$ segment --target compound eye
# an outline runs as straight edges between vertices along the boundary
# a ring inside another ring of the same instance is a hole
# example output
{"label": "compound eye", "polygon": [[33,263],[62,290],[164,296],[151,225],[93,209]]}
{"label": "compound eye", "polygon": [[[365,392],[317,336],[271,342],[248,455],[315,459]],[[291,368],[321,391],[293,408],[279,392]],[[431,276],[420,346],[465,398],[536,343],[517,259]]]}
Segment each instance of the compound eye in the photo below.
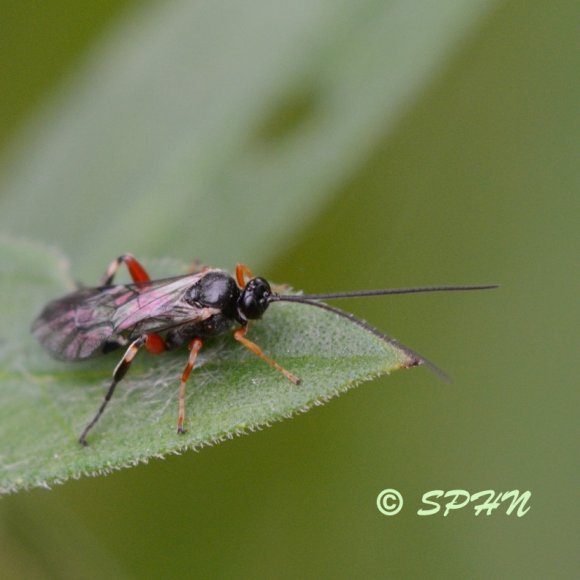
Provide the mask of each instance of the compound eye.
{"label": "compound eye", "polygon": [[269,284],[264,278],[254,278],[248,282],[243,292],[240,309],[247,319],[257,319],[261,317],[269,305],[269,299],[271,295],[271,289]]}

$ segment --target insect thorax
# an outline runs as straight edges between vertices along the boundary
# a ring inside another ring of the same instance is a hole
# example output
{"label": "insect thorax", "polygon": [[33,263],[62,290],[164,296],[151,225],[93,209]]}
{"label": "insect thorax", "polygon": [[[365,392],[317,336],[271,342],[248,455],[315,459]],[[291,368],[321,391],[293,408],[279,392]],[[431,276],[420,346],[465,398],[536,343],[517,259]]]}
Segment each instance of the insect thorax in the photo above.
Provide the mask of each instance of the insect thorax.
{"label": "insect thorax", "polygon": [[224,333],[231,329],[234,324],[234,320],[223,313],[219,312],[211,315],[207,318],[190,324],[186,324],[167,332],[165,339],[166,346],[168,350],[174,349],[188,343],[194,338],[206,338],[219,335]]}

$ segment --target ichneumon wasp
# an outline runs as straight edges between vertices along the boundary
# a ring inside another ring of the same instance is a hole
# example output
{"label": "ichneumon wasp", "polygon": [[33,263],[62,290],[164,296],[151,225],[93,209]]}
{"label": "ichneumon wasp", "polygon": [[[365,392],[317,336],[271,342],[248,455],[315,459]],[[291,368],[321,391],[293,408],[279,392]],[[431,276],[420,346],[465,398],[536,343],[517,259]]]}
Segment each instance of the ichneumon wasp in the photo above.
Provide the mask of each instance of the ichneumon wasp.
{"label": "ichneumon wasp", "polygon": [[[189,274],[153,281],[141,264],[131,254],[124,254],[111,263],[98,286],[93,288],[81,288],[48,304],[33,323],[32,332],[48,352],[56,358],[67,361],[78,361],[125,348],[125,353],[115,368],[111,384],[99,409],[80,435],[79,442],[86,446],[88,433],[100,419],[118,384],[128,371],[137,353],[143,348],[155,355],[187,345],[190,354],[180,380],[177,431],[183,434],[185,417],[185,386],[205,339],[232,331],[235,339],[294,384],[299,384],[300,379],[271,358],[256,344],[246,337],[249,321],[260,319],[270,305],[277,302],[294,302],[323,309],[345,318],[405,352],[408,356],[408,366],[425,364],[440,375],[446,376],[425,358],[351,314],[320,301],[343,298],[448,291],[482,290],[498,287],[494,285],[424,287],[316,294],[281,294],[273,290],[267,280],[253,275],[247,266],[238,263],[234,279],[227,271],[201,266]],[[134,283],[126,284],[113,284],[116,273],[124,263]]]}

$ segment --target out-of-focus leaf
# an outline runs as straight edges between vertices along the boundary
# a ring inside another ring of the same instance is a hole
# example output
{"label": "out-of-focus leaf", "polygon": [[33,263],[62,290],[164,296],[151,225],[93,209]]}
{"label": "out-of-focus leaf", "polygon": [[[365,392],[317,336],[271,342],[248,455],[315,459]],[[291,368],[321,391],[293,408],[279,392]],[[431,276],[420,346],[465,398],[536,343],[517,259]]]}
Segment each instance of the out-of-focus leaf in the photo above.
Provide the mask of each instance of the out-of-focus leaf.
{"label": "out-of-focus leaf", "polygon": [[274,255],[279,244],[292,237],[365,160],[428,83],[442,68],[454,49],[492,4],[493,0],[392,1],[378,2],[371,0],[316,2],[301,0],[287,2],[218,0],[214,2],[151,3],[124,19],[91,55],[73,80],[29,127],[6,165],[8,172],[0,186],[0,228],[33,237],[56,241],[78,262],[81,275],[123,250],[142,255],[178,255],[189,258],[198,257],[212,264],[229,265],[234,246],[237,258],[259,266]]}

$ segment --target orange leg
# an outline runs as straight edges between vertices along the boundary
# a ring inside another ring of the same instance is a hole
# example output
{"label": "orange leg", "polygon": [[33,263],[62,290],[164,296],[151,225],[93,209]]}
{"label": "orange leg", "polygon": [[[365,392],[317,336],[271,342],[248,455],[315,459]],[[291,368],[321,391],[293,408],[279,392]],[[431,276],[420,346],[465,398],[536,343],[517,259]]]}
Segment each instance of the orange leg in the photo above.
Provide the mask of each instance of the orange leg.
{"label": "orange leg", "polygon": [[246,286],[247,280],[253,278],[252,271],[244,264],[238,263],[236,266],[236,276],[237,282],[240,288],[244,288]]}
{"label": "orange leg", "polygon": [[113,379],[111,384],[99,409],[93,419],[87,425],[80,436],[79,441],[83,446],[87,446],[87,436],[90,431],[98,421],[105,410],[114,393],[116,386],[126,374],[130,367],[132,362],[139,351],[147,342],[148,335],[143,335],[131,343],[127,349],[123,357],[116,367],[113,373]]}
{"label": "orange leg", "polygon": [[117,385],[127,373],[133,361],[142,347],[153,354],[160,354],[166,350],[166,346],[163,339],[159,334],[151,333],[142,335],[130,343],[126,350],[124,355],[117,365],[113,373],[113,378],[108,390],[102,403],[94,417],[87,425],[80,436],[79,441],[83,446],[87,446],[87,436],[89,432],[100,419],[113,395]]}
{"label": "orange leg", "polygon": [[181,434],[185,433],[184,426],[183,428],[185,417],[185,385],[193,368],[199,351],[203,345],[202,341],[199,339],[194,339],[189,343],[190,352],[188,362],[182,374],[179,393],[179,407],[177,433]]}
{"label": "orange leg", "polygon": [[269,365],[276,370],[282,373],[285,377],[296,385],[300,384],[300,379],[296,376],[288,371],[271,358],[264,353],[260,347],[245,337],[249,326],[243,326],[234,332],[233,337]]}
{"label": "orange leg", "polygon": [[130,254],[123,254],[110,264],[101,280],[101,286],[107,286],[111,285],[116,274],[122,263],[125,264],[133,281],[136,283],[142,283],[142,284],[150,282],[150,278],[148,274],[141,264]]}

